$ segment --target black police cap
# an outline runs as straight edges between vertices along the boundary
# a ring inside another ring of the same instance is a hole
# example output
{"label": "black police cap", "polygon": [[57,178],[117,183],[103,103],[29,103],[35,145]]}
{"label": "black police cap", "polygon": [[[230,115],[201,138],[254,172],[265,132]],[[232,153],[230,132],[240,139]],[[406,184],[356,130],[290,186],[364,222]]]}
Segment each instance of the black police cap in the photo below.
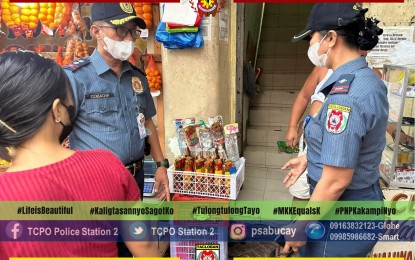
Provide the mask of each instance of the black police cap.
{"label": "black police cap", "polygon": [[146,26],[144,20],[136,16],[136,13],[131,3],[94,3],[91,8],[91,18],[92,22],[99,21],[104,21],[112,25],[116,26],[120,26],[128,22],[133,21],[141,28],[145,30]]}
{"label": "black police cap", "polygon": [[361,17],[368,9],[362,9],[360,5],[353,3],[320,3],[314,5],[311,11],[306,27],[301,32],[294,36],[291,40],[292,42],[296,42],[302,39],[310,39],[309,35],[313,32],[320,31],[338,29],[347,25],[354,21],[356,19]]}

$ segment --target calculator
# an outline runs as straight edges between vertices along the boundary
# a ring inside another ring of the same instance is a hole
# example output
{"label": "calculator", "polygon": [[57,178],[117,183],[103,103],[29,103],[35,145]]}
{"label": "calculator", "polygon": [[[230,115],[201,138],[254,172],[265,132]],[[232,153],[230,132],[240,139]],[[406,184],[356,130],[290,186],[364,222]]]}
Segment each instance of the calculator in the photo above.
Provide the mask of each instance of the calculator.
{"label": "calculator", "polygon": [[153,178],[145,178],[144,181],[143,195],[146,197],[151,197],[155,195],[155,179]]}

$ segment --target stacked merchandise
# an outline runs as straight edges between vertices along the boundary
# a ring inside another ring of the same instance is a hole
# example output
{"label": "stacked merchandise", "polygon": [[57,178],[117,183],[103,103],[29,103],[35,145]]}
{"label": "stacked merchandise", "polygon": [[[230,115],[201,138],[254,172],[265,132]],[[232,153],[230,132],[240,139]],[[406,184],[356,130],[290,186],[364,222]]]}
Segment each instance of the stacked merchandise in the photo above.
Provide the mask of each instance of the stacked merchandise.
{"label": "stacked merchandise", "polygon": [[193,10],[196,8],[194,1],[182,0],[181,3],[168,3],[164,4],[164,10],[162,19],[158,26],[156,34],[157,41],[162,42],[164,47],[170,49],[199,48],[203,46],[203,37],[201,31],[201,15]]}
{"label": "stacked merchandise", "polygon": [[[204,203],[211,208],[213,203],[226,207],[229,203],[229,199],[235,199],[243,183],[245,159],[239,157],[239,152],[237,140],[238,124],[224,125],[222,116],[213,116],[208,119],[208,125],[202,120],[197,124],[195,118],[175,119],[176,133],[181,154],[175,160],[175,164],[168,169],[168,173],[171,192],[176,193],[172,200],[177,201],[197,201],[197,205],[203,207]],[[216,216],[196,214],[193,210],[194,202],[183,205],[181,203],[179,211],[185,216],[180,216],[179,221],[172,223],[176,226],[192,228],[199,226],[210,227],[213,235],[202,235],[198,237],[191,236],[185,239],[181,237],[178,242],[174,236],[171,240],[171,256],[183,259],[201,259],[204,253],[216,254],[215,259],[227,259],[228,220],[223,218],[214,220]],[[198,250],[198,246],[202,248],[207,245],[218,250]],[[198,195],[194,196],[183,195],[183,194]],[[190,208],[186,209],[187,204]]]}

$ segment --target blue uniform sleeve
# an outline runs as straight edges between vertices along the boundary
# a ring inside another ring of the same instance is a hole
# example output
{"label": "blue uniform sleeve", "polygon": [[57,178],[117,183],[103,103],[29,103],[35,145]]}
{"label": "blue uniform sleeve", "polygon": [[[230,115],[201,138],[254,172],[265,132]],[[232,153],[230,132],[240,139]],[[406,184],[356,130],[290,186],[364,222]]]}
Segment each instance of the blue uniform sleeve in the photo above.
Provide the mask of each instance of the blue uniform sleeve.
{"label": "blue uniform sleeve", "polygon": [[367,123],[371,113],[361,102],[347,95],[339,94],[341,95],[330,95],[324,106],[321,116],[322,122],[323,132],[321,156],[321,164],[345,168],[356,168],[358,162],[363,140],[367,132]]}
{"label": "blue uniform sleeve", "polygon": [[81,103],[82,103],[82,98],[80,87],[76,82],[74,75],[72,71],[67,69],[64,69],[65,72],[69,80],[69,81],[72,91],[74,98],[75,114],[78,115],[79,108]]}
{"label": "blue uniform sleeve", "polygon": [[[156,115],[156,110],[155,106],[154,101],[150,92],[151,91],[145,91],[145,95],[146,103],[147,105],[146,110],[144,115],[146,120],[151,118]],[[147,84],[148,86],[148,83]]]}

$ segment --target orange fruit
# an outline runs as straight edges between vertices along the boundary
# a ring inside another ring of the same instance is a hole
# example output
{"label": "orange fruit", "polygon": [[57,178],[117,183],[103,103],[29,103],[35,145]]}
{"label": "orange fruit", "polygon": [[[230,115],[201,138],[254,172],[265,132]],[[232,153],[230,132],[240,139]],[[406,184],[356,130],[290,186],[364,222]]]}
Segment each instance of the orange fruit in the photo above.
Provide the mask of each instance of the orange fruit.
{"label": "orange fruit", "polygon": [[45,8],[46,7],[47,8],[48,7],[47,3],[39,3],[39,5],[41,8]]}
{"label": "orange fruit", "polygon": [[54,15],[55,13],[55,9],[53,8],[49,8],[48,7],[47,12],[49,15]]}
{"label": "orange fruit", "polygon": [[137,14],[137,18],[138,17],[142,19],[144,19],[143,15],[141,14]]}
{"label": "orange fruit", "polygon": [[143,14],[144,12],[142,7],[137,7],[135,8],[136,14]]}
{"label": "orange fruit", "polygon": [[30,22],[33,22],[37,24],[39,20],[38,17],[31,15],[29,18]]}
{"label": "orange fruit", "polygon": [[14,22],[16,25],[20,25],[21,21],[21,19],[20,18],[16,18],[15,20],[14,18]]}
{"label": "orange fruit", "polygon": [[23,15],[20,16],[21,22],[27,23],[28,21],[29,23],[29,16]]}
{"label": "orange fruit", "polygon": [[11,27],[16,24],[13,22],[15,21],[8,21],[7,23],[6,21],[6,26],[10,28]]}
{"label": "orange fruit", "polygon": [[57,28],[56,27],[55,23],[51,22],[50,24],[49,22],[49,28],[53,29]]}
{"label": "orange fruit", "polygon": [[5,15],[11,15],[11,11],[8,9],[2,9],[2,14]]}
{"label": "orange fruit", "polygon": [[47,19],[49,22],[53,22],[54,21],[54,17],[51,15],[47,15]]}
{"label": "orange fruit", "polygon": [[47,16],[45,14],[41,13],[38,15],[39,20],[43,21],[47,21]]}
{"label": "orange fruit", "polygon": [[42,7],[42,8],[39,9],[39,11],[42,15],[43,14],[47,15],[47,8]]}
{"label": "orange fruit", "polygon": [[2,18],[2,20],[6,23],[10,21],[12,21],[12,19],[11,15],[3,15]]}
{"label": "orange fruit", "polygon": [[143,5],[143,9],[142,7],[144,13],[152,13],[152,9],[151,5]]}
{"label": "orange fruit", "polygon": [[30,9],[30,14],[36,16],[38,16],[39,12],[39,10],[37,9]]}
{"label": "orange fruit", "polygon": [[144,21],[146,25],[146,29],[150,29],[152,27],[152,23],[151,20],[145,19],[144,20]]}
{"label": "orange fruit", "polygon": [[9,8],[12,13],[15,14],[19,13],[19,7],[15,5],[11,5],[13,6],[9,6],[11,7]]}
{"label": "orange fruit", "polygon": [[143,5],[143,3],[134,3],[135,7],[142,7]]}
{"label": "orange fruit", "polygon": [[150,13],[144,13],[143,16],[144,20],[148,20],[152,21],[152,14]]}
{"label": "orange fruit", "polygon": [[63,9],[61,6],[57,6],[55,9],[55,13],[62,13]]}
{"label": "orange fruit", "polygon": [[3,10],[8,9],[9,9],[10,5],[8,2],[1,2],[1,7]]}
{"label": "orange fruit", "polygon": [[38,24],[39,23],[29,22],[29,28],[32,29],[36,29]]}
{"label": "orange fruit", "polygon": [[21,8],[20,14],[28,16],[31,14],[31,9],[23,8],[22,10]]}
{"label": "orange fruit", "polygon": [[47,3],[48,7],[51,8],[55,8],[56,7],[56,3]]}
{"label": "orange fruit", "polygon": [[21,16],[19,14],[13,13],[11,16],[13,20],[15,20],[19,18]]}

